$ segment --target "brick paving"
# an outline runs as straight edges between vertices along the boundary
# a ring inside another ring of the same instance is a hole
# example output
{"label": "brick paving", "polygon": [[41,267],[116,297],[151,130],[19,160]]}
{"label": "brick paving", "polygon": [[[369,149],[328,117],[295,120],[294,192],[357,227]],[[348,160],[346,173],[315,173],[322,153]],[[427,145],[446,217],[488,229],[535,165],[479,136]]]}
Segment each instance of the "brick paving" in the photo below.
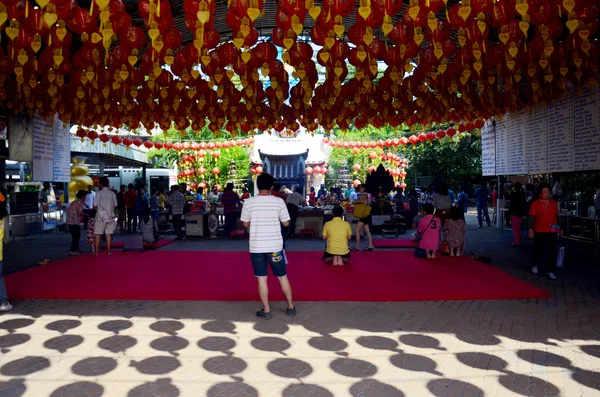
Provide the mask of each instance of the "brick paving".
{"label": "brick paving", "polygon": [[[491,257],[491,264],[521,279],[552,292],[552,299],[524,300],[377,303],[299,302],[297,317],[286,317],[283,303],[274,303],[272,321],[259,321],[254,315],[260,304],[252,302],[67,301],[16,301],[14,311],[0,315],[0,397],[72,397],[285,396],[354,396],[359,397],[382,396],[600,396],[600,304],[594,260],[585,256],[579,246],[568,246],[567,268],[556,282],[529,274],[530,241],[520,249],[509,249],[510,233],[492,229],[478,229],[470,216],[467,251]],[[8,245],[4,263],[8,271],[17,271],[46,258],[60,258],[67,247],[68,235],[56,235]],[[181,241],[164,248],[171,250],[245,250],[247,242],[203,241]],[[324,247],[319,240],[296,240],[289,243],[289,250],[315,250]]]}

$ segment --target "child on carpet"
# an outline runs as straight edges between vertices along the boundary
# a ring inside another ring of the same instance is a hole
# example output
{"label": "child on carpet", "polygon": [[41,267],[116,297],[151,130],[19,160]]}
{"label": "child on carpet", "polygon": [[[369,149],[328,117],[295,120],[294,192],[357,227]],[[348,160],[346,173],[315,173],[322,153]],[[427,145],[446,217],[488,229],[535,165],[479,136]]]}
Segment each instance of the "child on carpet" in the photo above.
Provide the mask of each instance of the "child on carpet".
{"label": "child on carpet", "polygon": [[461,256],[465,248],[466,236],[466,224],[464,218],[464,213],[461,207],[452,206],[450,210],[449,218],[445,223],[443,228],[445,239],[450,249],[450,256]]}
{"label": "child on carpet", "polygon": [[426,250],[428,259],[435,259],[437,255],[437,251],[439,248],[440,242],[441,222],[440,218],[434,215],[435,210],[432,204],[426,204],[423,206],[426,214],[420,221],[417,231],[422,235],[419,245],[422,248]]}
{"label": "child on carpet", "polygon": [[333,207],[333,219],[324,225],[322,233],[322,238],[327,241],[327,247],[323,255],[323,260],[327,263],[331,263],[335,266],[339,265],[341,266],[349,260],[350,252],[348,241],[352,238],[352,230],[350,224],[342,219],[343,209],[339,206]]}
{"label": "child on carpet", "polygon": [[88,212],[88,221],[86,237],[86,242],[91,245],[93,255],[95,252],[95,226],[96,210],[91,208]]}

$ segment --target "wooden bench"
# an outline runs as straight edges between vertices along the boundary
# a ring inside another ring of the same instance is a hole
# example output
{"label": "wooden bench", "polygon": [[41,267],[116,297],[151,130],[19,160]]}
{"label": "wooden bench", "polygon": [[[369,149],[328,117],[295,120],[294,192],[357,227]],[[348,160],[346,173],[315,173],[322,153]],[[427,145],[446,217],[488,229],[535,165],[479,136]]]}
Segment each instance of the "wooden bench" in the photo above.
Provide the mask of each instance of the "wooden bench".
{"label": "wooden bench", "polygon": [[245,239],[246,237],[246,230],[238,229],[237,230],[233,230],[230,235],[230,239],[233,240],[234,238]]}
{"label": "wooden bench", "polygon": [[302,238],[305,236],[307,236],[314,239],[315,237],[315,233],[313,229],[301,229],[300,232],[300,238]]}

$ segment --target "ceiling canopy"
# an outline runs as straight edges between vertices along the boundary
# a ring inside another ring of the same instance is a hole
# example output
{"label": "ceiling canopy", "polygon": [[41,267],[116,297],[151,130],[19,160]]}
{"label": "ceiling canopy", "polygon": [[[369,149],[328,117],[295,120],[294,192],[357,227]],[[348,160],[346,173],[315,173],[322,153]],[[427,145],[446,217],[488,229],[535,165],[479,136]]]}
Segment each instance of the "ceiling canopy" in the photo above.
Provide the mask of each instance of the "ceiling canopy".
{"label": "ceiling canopy", "polygon": [[302,126],[309,130],[374,126],[413,126],[425,129],[433,123],[482,124],[475,121],[555,100],[571,87],[595,86],[598,75],[598,0],[406,0],[285,0],[273,1],[251,0],[97,0],[0,0],[0,100],[11,112],[36,112],[48,118],[57,113],[62,120],[85,126],[103,125],[136,127],[143,124],[149,132],[157,124],[166,130],[173,122],[178,129],[208,127],[217,134],[224,129],[236,135],[274,128],[297,130]]}

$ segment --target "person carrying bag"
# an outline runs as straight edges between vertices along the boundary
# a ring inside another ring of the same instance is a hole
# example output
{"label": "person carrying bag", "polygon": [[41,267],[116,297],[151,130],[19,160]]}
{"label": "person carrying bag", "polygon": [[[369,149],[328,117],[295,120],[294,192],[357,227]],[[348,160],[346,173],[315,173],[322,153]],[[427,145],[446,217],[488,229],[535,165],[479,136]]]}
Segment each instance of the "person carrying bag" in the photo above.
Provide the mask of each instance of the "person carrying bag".
{"label": "person carrying bag", "polygon": [[440,233],[442,225],[440,218],[436,216],[434,207],[430,204],[426,204],[424,208],[427,215],[421,220],[417,231],[421,233],[422,237],[414,253],[416,257],[424,257],[432,259],[436,258],[437,252],[440,246]]}

